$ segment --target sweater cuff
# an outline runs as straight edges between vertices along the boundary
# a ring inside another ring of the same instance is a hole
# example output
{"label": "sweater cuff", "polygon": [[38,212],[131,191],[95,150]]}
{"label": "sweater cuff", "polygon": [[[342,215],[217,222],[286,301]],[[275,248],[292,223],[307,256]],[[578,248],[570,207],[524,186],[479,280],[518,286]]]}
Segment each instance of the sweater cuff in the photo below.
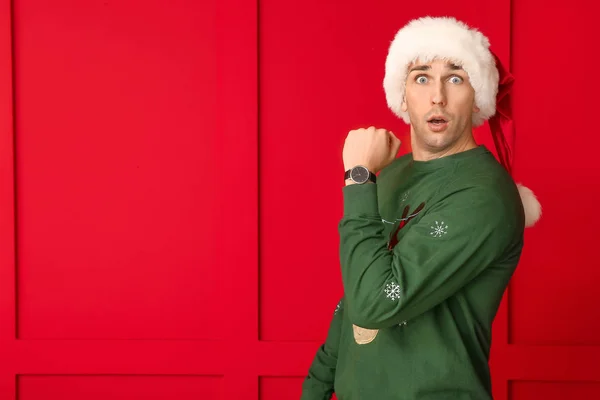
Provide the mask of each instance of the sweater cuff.
{"label": "sweater cuff", "polygon": [[344,215],[354,215],[379,216],[377,189],[377,184],[367,183],[365,184],[356,184],[348,185],[343,187],[344,211]]}

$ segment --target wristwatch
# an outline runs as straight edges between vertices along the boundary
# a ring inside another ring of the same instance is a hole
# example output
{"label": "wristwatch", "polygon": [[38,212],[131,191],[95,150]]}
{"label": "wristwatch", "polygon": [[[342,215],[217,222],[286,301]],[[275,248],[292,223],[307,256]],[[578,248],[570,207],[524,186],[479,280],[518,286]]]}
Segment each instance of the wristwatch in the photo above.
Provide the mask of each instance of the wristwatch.
{"label": "wristwatch", "polygon": [[363,184],[369,181],[376,183],[376,175],[370,171],[365,167],[361,165],[358,165],[346,171],[344,176],[344,180],[350,179],[357,184]]}

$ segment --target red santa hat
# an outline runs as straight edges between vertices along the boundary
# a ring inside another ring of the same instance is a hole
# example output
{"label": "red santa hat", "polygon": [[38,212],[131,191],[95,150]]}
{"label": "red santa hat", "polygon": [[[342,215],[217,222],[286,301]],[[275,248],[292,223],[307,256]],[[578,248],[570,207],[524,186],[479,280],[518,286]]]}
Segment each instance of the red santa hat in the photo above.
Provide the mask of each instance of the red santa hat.
{"label": "red santa hat", "polygon": [[[409,65],[416,60],[426,63],[438,59],[443,59],[462,67],[467,74],[475,93],[475,102],[480,111],[473,114],[473,126],[477,127],[488,121],[500,163],[512,174],[512,148],[514,140],[514,127],[511,115],[509,93],[514,79],[502,65],[499,59],[491,52],[488,38],[479,31],[452,17],[423,17],[410,22],[398,31],[390,46],[385,65],[385,74],[383,85],[388,106],[396,115],[410,125],[409,115],[401,108],[405,94],[405,86]],[[532,191],[521,184],[517,184],[525,212],[525,227],[533,226],[541,216],[541,205]]]}

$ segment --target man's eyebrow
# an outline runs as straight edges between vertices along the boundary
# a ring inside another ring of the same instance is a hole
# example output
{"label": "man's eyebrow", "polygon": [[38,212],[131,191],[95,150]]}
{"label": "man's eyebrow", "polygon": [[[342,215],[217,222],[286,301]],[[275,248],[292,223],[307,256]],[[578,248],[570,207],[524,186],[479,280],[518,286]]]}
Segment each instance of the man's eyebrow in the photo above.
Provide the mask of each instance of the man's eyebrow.
{"label": "man's eyebrow", "polygon": [[[413,67],[409,70],[409,74],[414,71],[427,71],[431,69],[431,66],[427,65],[418,65]],[[453,64],[447,64],[449,70],[462,70],[464,69],[459,65]]]}
{"label": "man's eyebrow", "polygon": [[431,69],[432,68],[428,65],[418,65],[410,69],[409,74],[414,71],[426,71]]}

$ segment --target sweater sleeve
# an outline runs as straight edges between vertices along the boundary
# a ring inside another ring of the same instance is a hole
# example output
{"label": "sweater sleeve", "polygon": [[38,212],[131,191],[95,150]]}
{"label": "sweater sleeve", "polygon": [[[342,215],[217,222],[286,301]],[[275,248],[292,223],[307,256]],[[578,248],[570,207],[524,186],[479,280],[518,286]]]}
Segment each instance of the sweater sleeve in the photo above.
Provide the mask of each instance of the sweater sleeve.
{"label": "sweater sleeve", "polygon": [[303,382],[301,400],[330,400],[334,392],[334,385],[342,320],[342,316],[344,311],[344,299],[341,299],[337,306],[330,324],[325,342],[319,347],[311,364],[307,375]]}
{"label": "sweater sleeve", "polygon": [[515,208],[503,204],[503,200],[490,191],[475,187],[448,190],[447,195],[439,201],[424,208],[422,216],[407,223],[402,229],[407,229],[401,239],[392,250],[388,250],[387,239],[383,234],[384,228],[378,209],[377,189],[375,184],[345,186],[343,190],[344,198],[344,214],[339,224],[341,266],[348,318],[352,323],[365,328],[375,329],[388,327],[416,317],[437,305],[459,290],[489,265],[500,257],[510,243],[518,225],[518,217],[506,211]]}

